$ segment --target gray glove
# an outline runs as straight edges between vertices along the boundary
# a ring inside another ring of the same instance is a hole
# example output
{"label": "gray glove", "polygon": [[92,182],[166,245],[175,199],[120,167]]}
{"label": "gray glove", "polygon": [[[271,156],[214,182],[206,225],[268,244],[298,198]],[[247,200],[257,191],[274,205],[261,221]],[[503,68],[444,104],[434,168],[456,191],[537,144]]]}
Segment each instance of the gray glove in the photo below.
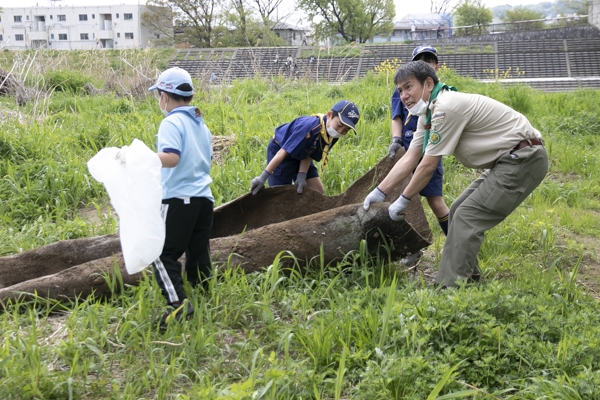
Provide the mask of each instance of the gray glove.
{"label": "gray glove", "polygon": [[400,214],[407,208],[411,200],[403,195],[401,195],[396,201],[392,203],[388,209],[389,215],[392,220],[398,221],[404,219]]}
{"label": "gray glove", "polygon": [[252,179],[251,184],[250,190],[254,196],[255,195],[260,191],[260,190],[264,188],[265,183],[270,175],[270,173],[265,170],[264,170],[261,175]]}
{"label": "gray glove", "polygon": [[395,156],[396,151],[403,147],[402,144],[402,138],[400,137],[395,136],[394,138],[393,136],[392,142],[389,147],[389,157],[393,159]]}
{"label": "gray glove", "polygon": [[382,202],[385,200],[386,194],[377,187],[365,198],[363,205],[363,207],[365,211],[369,209],[371,203],[377,203]]}
{"label": "gray glove", "polygon": [[307,173],[303,172],[298,172],[297,175],[295,182],[295,183],[297,186],[297,193],[302,193],[304,188],[306,184],[306,181]]}

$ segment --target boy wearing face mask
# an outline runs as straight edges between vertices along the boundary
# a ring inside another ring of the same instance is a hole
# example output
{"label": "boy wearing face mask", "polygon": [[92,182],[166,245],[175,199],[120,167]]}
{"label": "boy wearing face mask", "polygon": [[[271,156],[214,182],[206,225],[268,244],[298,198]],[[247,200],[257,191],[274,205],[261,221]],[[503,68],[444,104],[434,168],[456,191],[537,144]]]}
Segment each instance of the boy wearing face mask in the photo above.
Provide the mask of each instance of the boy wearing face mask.
{"label": "boy wearing face mask", "polygon": [[[408,111],[408,110],[401,100],[398,91],[394,90],[391,102],[392,121],[391,125],[392,141],[388,149],[390,158],[394,158],[396,151],[403,147],[407,151],[417,128],[418,117]],[[428,184],[419,194],[425,197],[431,209],[438,220],[438,224],[446,236],[448,231],[449,210],[442,197],[443,177],[444,172],[441,159],[437,168]],[[412,61],[423,61],[429,64],[437,71],[439,66],[436,48],[427,44],[423,44],[414,49],[412,55]],[[401,260],[401,263],[407,266],[412,265],[423,253],[420,251]]]}
{"label": "boy wearing face mask", "polygon": [[326,166],[328,153],[341,136],[345,135],[351,130],[356,132],[356,126],[360,117],[358,108],[354,103],[347,100],[337,102],[326,114],[317,114],[299,117],[290,122],[276,128],[274,137],[270,140],[267,150],[267,166],[261,175],[252,179],[250,190],[254,196],[263,188],[268,179],[269,186],[286,185],[294,183],[297,187],[297,192],[301,194],[305,186],[324,194],[324,188],[313,161],[321,161],[322,168]]}
{"label": "boy wearing face mask", "polygon": [[162,163],[161,180],[163,189],[162,216],[166,226],[166,236],[162,254],[153,264],[154,276],[170,309],[160,319],[160,327],[164,330],[169,322],[190,317],[195,311],[188,300],[183,286],[182,267],[178,260],[185,251],[186,257],[185,268],[187,279],[192,287],[203,285],[205,290],[212,270],[210,258],[209,242],[212,225],[214,200],[210,187],[211,182],[210,171],[212,155],[211,133],[205,124],[199,109],[190,105],[194,92],[192,80],[188,72],[175,66],[161,73],[155,85],[147,90],[157,90],[160,98],[158,105],[165,117],[160,124],[157,136],[157,152]]}
{"label": "boy wearing face mask", "polygon": [[[392,136],[392,142],[389,148],[389,157],[394,159],[396,151],[402,147],[407,151],[413,138],[413,134],[417,129],[417,123],[418,117],[408,111],[408,110],[401,100],[398,91],[395,89],[392,97],[392,122],[391,126]],[[447,235],[449,210],[442,197],[443,175],[444,174],[441,159],[437,168],[428,184],[419,194],[425,197],[431,209],[438,219],[438,222],[445,235]],[[429,64],[437,71],[438,65],[437,50],[432,46],[425,44],[415,48],[413,51],[412,61],[423,61]],[[407,260],[404,264],[410,264],[415,260]]]}

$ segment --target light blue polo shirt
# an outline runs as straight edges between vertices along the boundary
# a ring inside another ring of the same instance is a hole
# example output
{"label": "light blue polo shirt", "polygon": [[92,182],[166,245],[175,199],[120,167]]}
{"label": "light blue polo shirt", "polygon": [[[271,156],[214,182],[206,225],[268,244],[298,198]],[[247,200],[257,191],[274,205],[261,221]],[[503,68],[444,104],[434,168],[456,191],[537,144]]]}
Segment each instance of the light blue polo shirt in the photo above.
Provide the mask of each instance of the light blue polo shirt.
{"label": "light blue polo shirt", "polygon": [[199,109],[193,106],[182,106],[171,111],[167,117],[163,119],[159,127],[157,137],[157,152],[176,153],[180,158],[178,164],[173,168],[161,168],[161,181],[163,189],[163,199],[193,197],[204,197],[215,202],[210,187],[212,180],[210,173],[212,150],[211,134],[204,122]]}

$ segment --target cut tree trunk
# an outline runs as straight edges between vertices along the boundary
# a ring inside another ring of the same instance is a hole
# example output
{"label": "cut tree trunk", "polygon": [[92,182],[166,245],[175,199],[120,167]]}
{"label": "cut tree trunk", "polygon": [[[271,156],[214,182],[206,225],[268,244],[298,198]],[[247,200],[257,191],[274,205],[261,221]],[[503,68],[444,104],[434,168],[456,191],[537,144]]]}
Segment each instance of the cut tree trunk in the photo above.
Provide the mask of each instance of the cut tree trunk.
{"label": "cut tree trunk", "polygon": [[[327,196],[306,188],[302,194],[296,193],[296,187],[289,185],[264,189],[256,195],[248,194],[215,209],[211,246],[211,255],[215,263],[231,267],[239,266],[248,272],[255,271],[271,264],[279,252],[287,251],[293,254],[301,266],[306,266],[310,259],[320,254],[322,246],[326,264],[340,260],[347,252],[359,250],[361,240],[366,238],[370,254],[374,254],[382,244],[387,245],[392,261],[430,245],[431,232],[420,202],[412,201],[407,209],[403,221],[397,222],[390,219],[387,212],[388,203],[372,205],[373,211],[365,212],[361,203],[371,190],[385,177],[396,161],[386,157],[339,196]],[[24,293],[37,292],[39,296],[57,299],[71,298],[92,293],[107,295],[111,288],[103,279],[114,275],[116,262],[126,284],[136,284],[141,274],[129,275],[124,268],[119,239],[115,234],[99,237],[64,241],[14,255],[0,258],[0,300],[14,299]],[[388,195],[388,201],[396,200],[409,180]],[[284,264],[292,261],[288,256]]]}
{"label": "cut tree trunk", "polygon": [[[389,203],[373,204],[369,211],[364,211],[361,204],[348,205],[288,221],[268,225],[234,236],[212,239],[210,243],[213,263],[220,268],[240,267],[246,272],[253,272],[270,265],[281,251],[293,253],[294,258],[288,257],[281,258],[280,263],[281,267],[291,267],[297,259],[300,268],[309,267],[311,258],[322,254],[325,265],[341,260],[349,252],[359,250],[361,240],[365,239],[369,254],[374,255],[378,253],[388,255],[393,260],[428,246],[430,241],[418,233],[406,220],[394,221],[390,219],[387,210]],[[28,299],[27,293],[36,293],[40,297],[60,300],[94,293],[98,296],[110,295],[111,289],[106,280],[115,280],[114,273],[116,268],[120,269],[125,284],[136,285],[143,274],[128,275],[124,267],[122,255],[116,254],[67,268],[57,273],[25,281],[0,290],[0,302],[6,304],[7,300]]]}

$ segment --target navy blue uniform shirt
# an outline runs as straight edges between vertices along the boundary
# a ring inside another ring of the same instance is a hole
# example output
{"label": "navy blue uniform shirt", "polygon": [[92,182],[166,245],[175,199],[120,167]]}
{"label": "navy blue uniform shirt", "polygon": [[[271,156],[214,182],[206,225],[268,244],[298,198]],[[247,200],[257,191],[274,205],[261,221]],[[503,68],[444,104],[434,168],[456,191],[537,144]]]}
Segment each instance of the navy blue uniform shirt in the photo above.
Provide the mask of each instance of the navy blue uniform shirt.
{"label": "navy blue uniform shirt", "polygon": [[402,142],[403,146],[407,151],[413,138],[413,133],[417,130],[417,125],[418,117],[410,115],[407,109],[400,99],[400,95],[397,89],[393,93],[391,101],[391,108],[392,120],[398,117],[400,118],[402,126]]}
{"label": "navy blue uniform shirt", "polygon": [[[316,161],[321,161],[323,154],[323,149],[326,145],[320,134],[321,126],[319,117],[313,116],[303,116],[297,118],[290,122],[282,125],[276,128],[274,138],[277,144],[289,153],[288,157],[298,160],[302,160],[309,157]],[[329,151],[339,139],[335,138],[331,142]],[[324,124],[328,120],[324,115]]]}

